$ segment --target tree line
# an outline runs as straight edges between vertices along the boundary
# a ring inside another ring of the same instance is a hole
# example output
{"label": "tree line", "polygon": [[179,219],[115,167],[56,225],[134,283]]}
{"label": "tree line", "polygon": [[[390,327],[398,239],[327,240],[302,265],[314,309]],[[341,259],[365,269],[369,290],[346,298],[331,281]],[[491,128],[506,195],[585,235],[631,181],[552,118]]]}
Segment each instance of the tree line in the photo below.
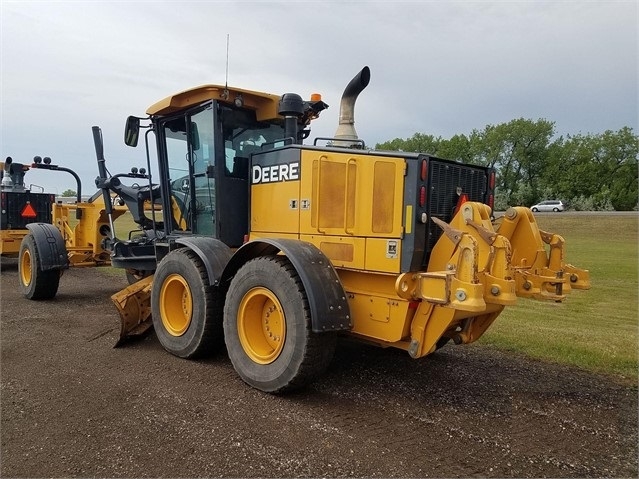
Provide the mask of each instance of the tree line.
{"label": "tree line", "polygon": [[638,194],[639,136],[635,135],[631,127],[624,127],[617,131],[606,131],[600,134],[580,134],[556,137],[555,123],[541,118],[536,121],[521,118],[497,125],[487,125],[483,130],[473,130],[469,135],[457,134],[448,139],[418,132],[409,138],[393,140],[377,144],[376,149],[426,153],[442,158],[492,167],[497,171],[495,209],[501,210],[514,205],[531,205],[547,199],[559,199],[567,203],[570,208],[578,210],[612,210],[625,211],[638,209]]}

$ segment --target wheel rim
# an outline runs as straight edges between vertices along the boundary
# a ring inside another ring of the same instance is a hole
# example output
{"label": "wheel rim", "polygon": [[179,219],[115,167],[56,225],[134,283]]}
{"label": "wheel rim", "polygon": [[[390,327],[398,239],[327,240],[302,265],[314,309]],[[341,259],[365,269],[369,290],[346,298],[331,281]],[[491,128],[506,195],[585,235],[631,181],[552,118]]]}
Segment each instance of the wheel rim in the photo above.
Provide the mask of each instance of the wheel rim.
{"label": "wheel rim", "polygon": [[160,305],[161,320],[163,325],[168,333],[173,336],[180,336],[185,333],[191,322],[193,310],[193,303],[190,289],[185,279],[181,276],[177,274],[172,274],[167,277],[162,286],[159,299]]}
{"label": "wheel rim", "polygon": [[259,364],[269,364],[276,360],[284,346],[286,334],[286,320],[281,304],[275,295],[269,290],[262,287],[252,289],[245,294],[240,303],[238,311],[237,323],[240,342],[246,354],[255,362]]}
{"label": "wheel rim", "polygon": [[24,249],[20,262],[20,275],[23,285],[28,286],[30,285],[32,279],[31,262],[31,257],[30,253],[28,249]]}

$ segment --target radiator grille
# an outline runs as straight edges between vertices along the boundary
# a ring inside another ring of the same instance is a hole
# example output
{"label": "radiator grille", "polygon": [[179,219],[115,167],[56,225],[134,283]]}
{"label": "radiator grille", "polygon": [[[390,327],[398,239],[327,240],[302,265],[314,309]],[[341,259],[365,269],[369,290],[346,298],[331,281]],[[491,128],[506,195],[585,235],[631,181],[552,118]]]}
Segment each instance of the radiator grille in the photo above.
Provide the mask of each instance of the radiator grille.
{"label": "radiator grille", "polygon": [[[471,165],[442,162],[431,158],[429,170],[429,188],[427,204],[429,218],[436,217],[448,223],[452,220],[453,214],[459,198],[458,191],[468,194],[469,201],[486,202],[486,187],[487,179],[485,169]],[[442,233],[441,229],[433,222],[429,220],[427,229],[426,248],[427,254],[431,251]]]}

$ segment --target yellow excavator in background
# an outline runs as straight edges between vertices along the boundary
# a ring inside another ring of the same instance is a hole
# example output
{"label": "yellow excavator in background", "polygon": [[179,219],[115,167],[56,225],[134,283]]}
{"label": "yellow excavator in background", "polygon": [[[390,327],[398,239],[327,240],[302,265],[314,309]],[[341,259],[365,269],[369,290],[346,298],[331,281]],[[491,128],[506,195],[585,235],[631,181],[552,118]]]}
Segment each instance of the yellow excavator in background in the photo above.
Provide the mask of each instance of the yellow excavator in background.
{"label": "yellow excavator in background", "polygon": [[[193,358],[218,351],[225,344],[235,370],[247,384],[271,393],[291,390],[306,384],[328,367],[338,336],[347,335],[383,346],[403,349],[413,358],[425,357],[450,341],[460,345],[476,341],[507,306],[515,303],[518,296],[561,301],[573,289],[589,289],[589,272],[566,264],[562,237],[540,231],[532,214],[524,207],[509,208],[498,227],[493,220],[495,173],[494,169],[450,161],[424,153],[372,150],[357,136],[354,126],[354,105],[359,94],[370,82],[370,70],[366,66],[348,84],[341,99],[339,124],[334,138],[318,138],[306,146],[310,124],[327,106],[316,93],[307,102],[295,93],[276,95],[218,85],[205,85],[172,95],[148,107],[146,118],[128,117],[124,143],[136,147],[141,132],[145,131],[149,183],[137,200],[162,203],[161,215],[135,219],[146,234],[136,241],[113,240],[111,259],[113,266],[135,269],[142,279],[112,297],[121,315],[121,340],[146,331],[152,325],[162,346],[177,357]],[[120,181],[107,175],[100,129],[93,127],[100,176],[95,183],[105,194],[122,194]],[[151,176],[150,143],[155,143],[157,169]]]}

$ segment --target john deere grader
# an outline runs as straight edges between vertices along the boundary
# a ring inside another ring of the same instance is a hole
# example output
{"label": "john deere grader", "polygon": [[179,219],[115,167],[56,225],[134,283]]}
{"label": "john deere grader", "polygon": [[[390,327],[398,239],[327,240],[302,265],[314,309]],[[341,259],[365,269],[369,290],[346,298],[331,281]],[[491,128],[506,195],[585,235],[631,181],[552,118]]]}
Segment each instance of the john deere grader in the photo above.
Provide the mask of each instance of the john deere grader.
{"label": "john deere grader", "polygon": [[[151,219],[142,214],[135,219],[144,233],[133,240],[114,240],[111,256],[112,265],[137,271],[141,279],[112,297],[121,315],[121,340],[152,327],[166,351],[186,359],[216,352],[225,345],[235,370],[246,383],[265,392],[283,392],[307,384],[327,367],[340,334],[384,346],[404,349],[413,359],[426,356],[449,342],[464,344],[476,341],[517,296],[560,301],[573,289],[589,289],[589,272],[564,263],[564,240],[558,235],[540,231],[529,209],[511,207],[497,225],[492,216],[496,172],[489,168],[449,161],[426,154],[372,150],[355,134],[354,108],[357,97],[371,80],[367,66],[348,83],[341,100],[339,122],[334,138],[318,138],[306,146],[310,124],[328,107],[316,93],[307,102],[296,94],[275,95],[218,85],[203,85],[168,97],[149,107],[144,118],[128,117],[124,143],[135,147],[143,131],[147,153],[148,183],[137,194],[138,207],[145,201],[161,202],[161,211],[150,210]],[[96,182],[105,194],[122,192],[119,180],[106,174],[100,129],[93,127],[100,174]],[[157,168],[151,176],[151,143],[157,154]]]}

